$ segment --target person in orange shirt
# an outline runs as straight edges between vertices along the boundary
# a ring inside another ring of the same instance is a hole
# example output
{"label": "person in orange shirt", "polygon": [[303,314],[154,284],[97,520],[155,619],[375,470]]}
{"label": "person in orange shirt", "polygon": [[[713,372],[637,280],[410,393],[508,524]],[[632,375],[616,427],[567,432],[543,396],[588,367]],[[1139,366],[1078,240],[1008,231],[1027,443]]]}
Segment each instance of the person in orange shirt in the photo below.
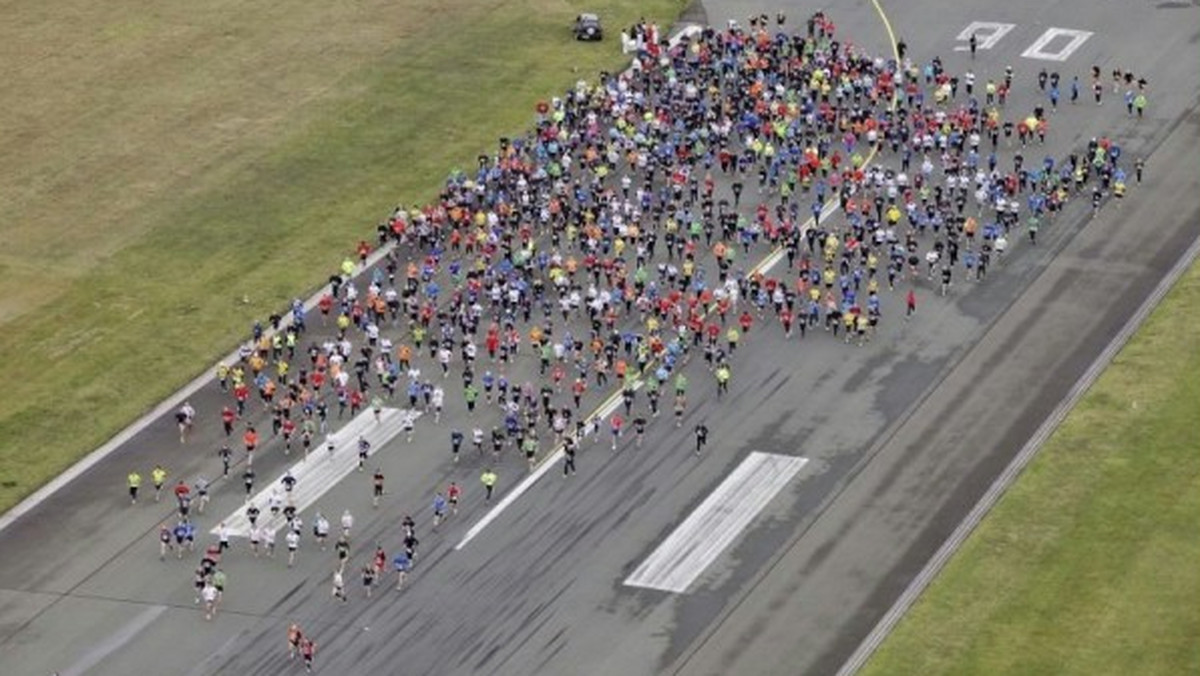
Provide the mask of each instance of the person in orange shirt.
{"label": "person in orange shirt", "polygon": [[249,467],[252,463],[253,452],[256,450],[259,440],[259,436],[255,428],[251,425],[247,429],[243,435],[243,443],[247,453],[247,466]]}

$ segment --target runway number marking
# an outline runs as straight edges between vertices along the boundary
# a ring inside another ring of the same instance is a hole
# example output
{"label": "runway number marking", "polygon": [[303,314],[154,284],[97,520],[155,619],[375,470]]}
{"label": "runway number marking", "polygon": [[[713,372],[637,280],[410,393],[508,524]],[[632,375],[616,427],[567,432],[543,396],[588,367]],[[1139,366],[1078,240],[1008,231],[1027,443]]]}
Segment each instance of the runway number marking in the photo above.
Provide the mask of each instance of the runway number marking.
{"label": "runway number marking", "polygon": [[[1044,32],[1040,37],[1020,55],[1025,58],[1046,60],[1062,62],[1068,58],[1092,36],[1091,32],[1079,30],[1051,27]],[[1067,42],[1054,52],[1047,51],[1048,46],[1060,38],[1067,38]]]}
{"label": "runway number marking", "polygon": [[752,452],[650,555],[625,581],[624,585],[677,593],[685,592],[807,462],[807,458],[757,452]]}
{"label": "runway number marking", "polygon": [[[327,437],[315,443],[306,460],[301,459],[290,467],[291,475],[297,479],[291,496],[298,514],[314,504],[320,497],[358,467],[358,440],[360,433],[370,444],[369,454],[374,454],[388,442],[402,432],[405,422],[420,416],[420,412],[405,409],[383,408],[378,423],[371,410],[365,410],[333,434],[335,449],[331,457],[326,446]],[[277,490],[286,503],[286,494],[279,479],[282,475],[269,482],[247,503],[223,520],[232,536],[248,537],[250,526],[244,510],[251,502],[261,510],[259,524],[277,531],[287,522],[282,515],[272,517],[268,509],[269,496]],[[303,457],[303,450],[293,450]],[[218,528],[214,527],[211,532],[217,535]]]}
{"label": "runway number marking", "polygon": [[[976,36],[978,50],[990,50],[1008,33],[1015,28],[1016,24],[993,22],[974,21],[958,34],[957,40],[964,43],[968,43],[972,35]],[[955,51],[969,51],[969,43],[955,46]]]}
{"label": "runway number marking", "polygon": [[[1049,27],[1021,54],[1023,58],[1061,62],[1065,61],[1081,47],[1094,33],[1087,31],[1056,27]],[[977,50],[991,50],[1009,33],[1015,28],[1016,24],[998,22],[974,21],[967,25],[957,36],[957,41],[961,43],[955,46],[955,51],[969,51],[969,40],[975,35]],[[1058,43],[1057,49],[1049,50],[1053,43]]]}

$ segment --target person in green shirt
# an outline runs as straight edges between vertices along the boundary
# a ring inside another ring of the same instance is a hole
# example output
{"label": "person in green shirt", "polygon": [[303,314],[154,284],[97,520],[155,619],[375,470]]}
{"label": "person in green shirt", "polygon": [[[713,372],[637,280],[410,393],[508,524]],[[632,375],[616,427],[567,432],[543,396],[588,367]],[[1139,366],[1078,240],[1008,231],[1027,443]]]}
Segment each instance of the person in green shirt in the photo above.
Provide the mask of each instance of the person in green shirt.
{"label": "person in green shirt", "polygon": [[728,394],[728,383],[731,377],[731,370],[727,364],[723,364],[716,369],[715,374],[717,382],[717,395],[718,399],[724,394]]}
{"label": "person in green shirt", "polygon": [[475,405],[478,398],[479,392],[478,388],[473,383],[466,386],[464,390],[464,395],[469,413],[473,414],[475,410]]}

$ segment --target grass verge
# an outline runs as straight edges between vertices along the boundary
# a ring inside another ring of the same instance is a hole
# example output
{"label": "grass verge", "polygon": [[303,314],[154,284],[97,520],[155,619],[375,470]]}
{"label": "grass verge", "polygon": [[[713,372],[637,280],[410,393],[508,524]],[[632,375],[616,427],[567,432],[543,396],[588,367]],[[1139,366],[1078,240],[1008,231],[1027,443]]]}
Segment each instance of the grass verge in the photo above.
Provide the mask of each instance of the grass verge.
{"label": "grass verge", "polygon": [[1039,454],[889,636],[861,673],[865,676],[908,674],[1060,676],[1109,674],[1174,675],[1200,673],[1200,540],[1197,529],[1200,501],[1200,429],[1196,421],[1200,395],[1200,333],[1186,329],[1200,304],[1200,264],[1193,265],[1056,431]]}
{"label": "grass verge", "polygon": [[[0,40],[20,62],[13,75],[14,104],[0,121],[15,132],[0,141],[0,151],[12,160],[0,174],[0,207],[8,219],[0,228],[0,289],[37,291],[0,294],[0,359],[6,366],[5,387],[0,389],[0,512],[7,509],[232,349],[253,322],[320,283],[359,239],[373,237],[375,223],[397,203],[428,202],[451,167],[467,167],[499,137],[529,127],[535,102],[560,93],[576,80],[625,65],[616,32],[643,16],[667,26],[683,7],[680,0],[599,0],[586,7],[601,14],[612,36],[601,44],[575,43],[568,31],[582,4],[550,0],[402,0],[286,6],[261,0],[217,0],[167,7],[139,0],[92,3],[56,0],[57,12],[29,2],[0,31]],[[75,15],[86,29],[75,35],[61,29],[63,14]],[[75,49],[53,50],[57,38],[76,40]]]}

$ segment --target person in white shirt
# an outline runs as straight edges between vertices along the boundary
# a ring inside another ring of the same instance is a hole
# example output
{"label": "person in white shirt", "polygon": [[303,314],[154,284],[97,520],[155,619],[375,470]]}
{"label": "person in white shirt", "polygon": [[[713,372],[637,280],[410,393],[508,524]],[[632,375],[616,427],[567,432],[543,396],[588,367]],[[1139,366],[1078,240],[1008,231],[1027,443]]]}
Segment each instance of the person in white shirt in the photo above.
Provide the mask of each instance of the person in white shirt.
{"label": "person in white shirt", "polygon": [[201,594],[205,609],[205,619],[211,621],[216,611],[216,602],[218,595],[218,591],[214,585],[209,581],[203,588]]}
{"label": "person in white shirt", "polygon": [[272,528],[263,526],[262,530],[263,542],[267,558],[273,558],[276,540],[275,537],[275,530]]}
{"label": "person in white shirt", "polygon": [[290,568],[294,566],[295,556],[300,540],[300,534],[295,530],[289,530],[285,536],[286,544],[289,552],[288,559],[288,567]]}
{"label": "person in white shirt", "polygon": [[341,569],[335,569],[333,574],[331,596],[340,599],[343,603],[347,601],[347,598],[345,593],[344,578]]}
{"label": "person in white shirt", "polygon": [[443,408],[445,393],[442,387],[438,386],[435,386],[431,395],[431,402],[434,413],[434,421],[436,425],[440,420],[440,416]]}

